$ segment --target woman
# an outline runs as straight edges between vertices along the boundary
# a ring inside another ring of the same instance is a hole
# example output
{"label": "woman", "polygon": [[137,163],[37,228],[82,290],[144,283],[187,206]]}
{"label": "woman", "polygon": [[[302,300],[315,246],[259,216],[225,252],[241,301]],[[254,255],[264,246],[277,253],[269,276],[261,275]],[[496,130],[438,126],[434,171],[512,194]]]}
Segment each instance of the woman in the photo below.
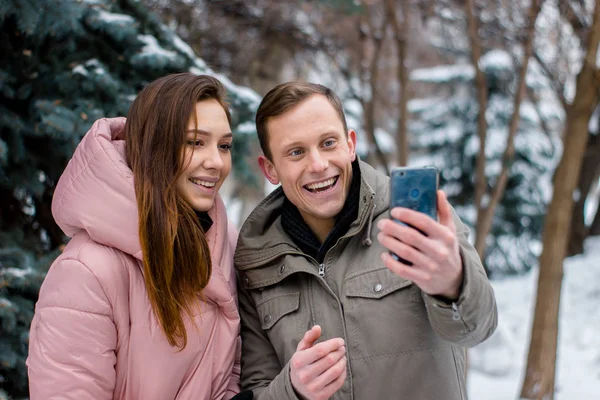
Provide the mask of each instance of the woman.
{"label": "woman", "polygon": [[218,191],[230,171],[232,137],[225,90],[216,78],[185,73],[168,76],[149,83],[133,102],[127,118],[103,119],[96,122],[80,143],[57,185],[52,202],[53,215],[65,234],[72,237],[61,256],[53,263],[42,286],[30,332],[28,367],[31,399],[59,398],[78,399],[229,399],[239,392],[239,367],[240,345],[235,276],[232,261],[237,232],[228,219]]}

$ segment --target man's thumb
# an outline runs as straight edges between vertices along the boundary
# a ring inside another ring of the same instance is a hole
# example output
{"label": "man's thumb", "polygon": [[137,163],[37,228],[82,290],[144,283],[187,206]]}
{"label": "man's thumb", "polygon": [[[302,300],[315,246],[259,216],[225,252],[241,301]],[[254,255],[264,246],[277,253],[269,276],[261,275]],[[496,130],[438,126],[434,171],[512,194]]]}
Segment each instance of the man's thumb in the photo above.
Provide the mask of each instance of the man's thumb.
{"label": "man's thumb", "polygon": [[320,325],[315,325],[309,330],[305,334],[303,338],[299,343],[297,347],[297,351],[305,350],[312,347],[317,340],[318,340],[321,335],[322,331]]}

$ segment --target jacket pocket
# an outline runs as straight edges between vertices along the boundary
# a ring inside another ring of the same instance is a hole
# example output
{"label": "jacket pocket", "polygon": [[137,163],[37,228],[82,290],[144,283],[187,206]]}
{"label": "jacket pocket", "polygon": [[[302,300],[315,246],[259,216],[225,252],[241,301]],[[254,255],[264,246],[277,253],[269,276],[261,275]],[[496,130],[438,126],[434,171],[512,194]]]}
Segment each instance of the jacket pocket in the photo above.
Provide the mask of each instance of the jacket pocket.
{"label": "jacket pocket", "polygon": [[300,292],[295,292],[291,293],[277,293],[262,299],[257,305],[256,304],[261,323],[262,330],[269,330],[283,317],[298,310],[300,298]]}
{"label": "jacket pocket", "polygon": [[405,280],[393,274],[386,268],[379,268],[374,270],[369,270],[349,276],[346,280],[345,287],[345,295],[348,297],[358,297],[374,299],[379,299],[398,290],[405,288],[413,284],[411,281]]}
{"label": "jacket pocket", "polygon": [[274,349],[281,365],[285,365],[292,356],[296,349],[298,343],[302,338],[304,333],[301,328],[304,317],[300,303],[300,291],[282,291],[281,288],[273,288],[271,293],[269,289],[263,291],[256,300],[256,308],[261,327]]}
{"label": "jacket pocket", "polygon": [[355,360],[367,360],[375,358],[397,357],[403,354],[409,354],[435,348],[437,340],[429,322],[426,309],[419,288],[411,282],[404,279],[394,274],[385,267],[358,272],[348,277],[343,288],[345,306],[344,309],[351,356]]}

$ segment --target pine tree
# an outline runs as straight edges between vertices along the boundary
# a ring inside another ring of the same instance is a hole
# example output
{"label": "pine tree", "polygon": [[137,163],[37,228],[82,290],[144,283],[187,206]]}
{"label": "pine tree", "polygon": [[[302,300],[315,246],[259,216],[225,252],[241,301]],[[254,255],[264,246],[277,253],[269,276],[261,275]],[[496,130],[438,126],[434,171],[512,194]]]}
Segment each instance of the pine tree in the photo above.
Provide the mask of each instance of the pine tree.
{"label": "pine tree", "polygon": [[[542,223],[551,193],[551,179],[557,160],[559,143],[552,128],[558,126],[563,117],[562,109],[548,96],[543,96],[545,102],[536,104],[530,101],[524,102],[520,109],[521,119],[515,141],[516,152],[515,159],[510,169],[507,188],[495,215],[484,261],[491,276],[528,271],[535,264],[539,255]],[[410,78],[415,81],[433,83],[446,92],[446,96],[412,101],[409,108],[415,118],[410,127],[412,141],[413,165],[433,164],[440,170],[440,186],[445,190],[463,221],[473,229],[476,218],[474,204],[474,172],[479,143],[477,132],[478,105],[473,86],[474,72],[470,64],[456,64],[425,69],[415,70]],[[482,57],[480,65],[486,77],[489,93],[488,107],[485,113],[488,126],[488,134],[486,146],[486,177],[492,186],[500,171],[512,109],[513,89],[515,85],[516,69],[509,54],[500,50],[491,50]],[[549,89],[548,83],[533,64],[528,69],[527,81],[528,90],[533,94],[546,93]]]}
{"label": "pine tree", "polygon": [[0,398],[10,396],[16,398],[28,396],[25,361],[27,354],[28,331],[38,291],[45,271],[65,240],[52,218],[50,208],[53,187],[81,138],[97,118],[125,115],[136,93],[150,81],[170,73],[186,71],[216,75],[227,87],[234,116],[234,174],[240,179],[251,182],[244,156],[254,135],[254,112],[260,99],[253,91],[235,85],[225,77],[215,74],[185,43],[135,0],[0,0],[0,66],[0,375]]}

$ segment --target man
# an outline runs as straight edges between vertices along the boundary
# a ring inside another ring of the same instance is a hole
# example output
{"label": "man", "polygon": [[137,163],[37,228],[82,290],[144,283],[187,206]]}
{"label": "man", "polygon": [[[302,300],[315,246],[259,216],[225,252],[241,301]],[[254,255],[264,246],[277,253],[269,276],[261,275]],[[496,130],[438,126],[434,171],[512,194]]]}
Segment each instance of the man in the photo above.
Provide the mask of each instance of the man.
{"label": "man", "polygon": [[[443,192],[438,192],[439,222],[412,210],[397,208],[389,210],[389,178],[356,158],[356,132],[347,129],[341,102],[331,90],[320,85],[301,83],[287,83],[275,87],[262,99],[256,118],[258,136],[264,155],[259,158],[260,167],[268,180],[281,186],[260,203],[247,219],[240,232],[235,261],[240,277],[239,303],[242,322],[242,388],[253,390],[256,400],[316,399],[340,399],[373,400],[377,399],[444,400],[466,399],[465,372],[465,348],[479,344],[492,334],[497,324],[497,310],[493,292],[476,252],[467,240],[468,232],[449,205]],[[388,250],[413,263],[410,267],[393,259]],[[421,231],[392,222],[390,216],[416,227]]]}

